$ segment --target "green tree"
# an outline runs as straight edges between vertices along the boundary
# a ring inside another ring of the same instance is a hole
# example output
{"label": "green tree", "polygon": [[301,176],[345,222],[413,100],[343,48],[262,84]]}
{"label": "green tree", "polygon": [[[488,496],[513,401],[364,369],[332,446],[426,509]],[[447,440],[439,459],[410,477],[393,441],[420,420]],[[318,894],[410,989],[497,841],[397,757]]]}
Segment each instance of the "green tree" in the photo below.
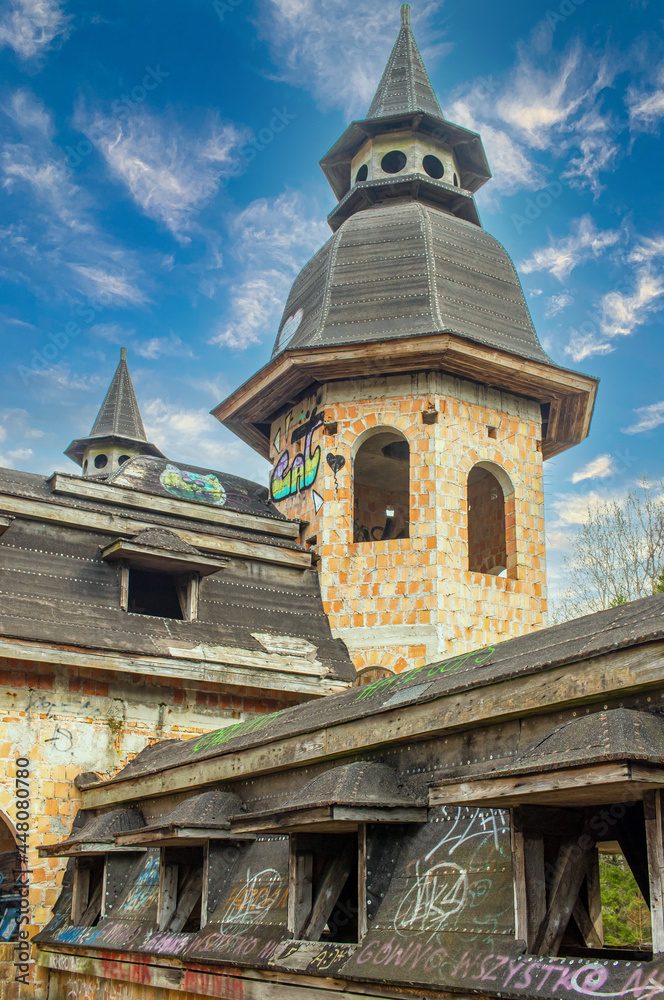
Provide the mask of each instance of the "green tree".
{"label": "green tree", "polygon": [[600,857],[600,878],[605,946],[647,948],[652,944],[650,912],[623,855],[602,855]]}
{"label": "green tree", "polygon": [[644,476],[638,487],[630,491],[623,501],[606,501],[588,509],[587,520],[581,527],[574,541],[574,551],[564,559],[569,585],[555,603],[552,618],[558,622],[623,604],[642,597],[664,592],[664,481],[654,488]]}

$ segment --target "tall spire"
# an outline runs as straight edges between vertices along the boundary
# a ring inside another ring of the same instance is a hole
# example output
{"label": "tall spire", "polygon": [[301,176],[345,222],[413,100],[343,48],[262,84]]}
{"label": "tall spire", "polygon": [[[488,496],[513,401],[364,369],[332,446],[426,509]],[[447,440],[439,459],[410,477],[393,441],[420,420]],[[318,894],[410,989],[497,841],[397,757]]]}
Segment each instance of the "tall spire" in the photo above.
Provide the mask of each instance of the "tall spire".
{"label": "tall spire", "polygon": [[127,349],[122,347],[120,361],[89,435],[82,439],[75,439],[65,451],[66,455],[83,468],[83,475],[107,478],[129,459],[141,455],[164,457],[154,445],[148,442],[127,363]]}
{"label": "tall spire", "polygon": [[385,70],[367,115],[369,120],[395,115],[420,111],[443,119],[443,113],[435,94],[411,29],[410,20],[410,5],[404,4],[401,8],[401,28]]}
{"label": "tall spire", "polygon": [[138,404],[127,364],[127,348],[121,348],[121,358],[109,388],[90,433],[90,437],[100,437],[110,435],[117,435],[137,441],[146,442],[147,440]]}

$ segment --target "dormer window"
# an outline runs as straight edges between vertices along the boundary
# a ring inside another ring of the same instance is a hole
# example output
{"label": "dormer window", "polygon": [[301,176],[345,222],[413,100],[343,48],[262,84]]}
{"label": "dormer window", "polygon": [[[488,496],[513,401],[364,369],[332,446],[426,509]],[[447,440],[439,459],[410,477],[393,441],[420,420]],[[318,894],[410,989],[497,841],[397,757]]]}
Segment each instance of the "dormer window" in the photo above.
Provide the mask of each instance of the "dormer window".
{"label": "dormer window", "polygon": [[77,858],[75,864],[74,883],[71,915],[72,923],[79,926],[96,926],[103,915],[104,891],[106,860],[104,855]]}
{"label": "dormer window", "polygon": [[217,572],[228,564],[228,559],[208,558],[173,532],[163,528],[145,529],[131,539],[117,539],[102,550],[102,559],[119,564],[121,607],[129,613],[191,622],[197,618],[200,578]]}

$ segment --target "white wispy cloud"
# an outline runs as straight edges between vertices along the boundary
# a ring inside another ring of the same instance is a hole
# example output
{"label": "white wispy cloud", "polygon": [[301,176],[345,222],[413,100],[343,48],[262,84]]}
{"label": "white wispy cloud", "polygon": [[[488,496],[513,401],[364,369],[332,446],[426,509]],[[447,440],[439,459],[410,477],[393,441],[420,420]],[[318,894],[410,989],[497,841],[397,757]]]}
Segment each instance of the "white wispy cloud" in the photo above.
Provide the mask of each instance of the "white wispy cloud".
{"label": "white wispy cloud", "polygon": [[223,123],[213,115],[200,130],[187,129],[178,122],[172,112],[158,114],[140,106],[129,115],[125,109],[107,115],[99,110],[92,112],[80,105],[75,117],[75,124],[104,157],[113,176],[125,186],[131,197],[144,214],[164,225],[181,241],[188,241],[187,233],[200,209],[215,196],[223,179],[237,169],[239,151],[250,135],[248,131],[230,123]]}
{"label": "white wispy cloud", "polygon": [[133,348],[139,356],[151,360],[156,360],[163,356],[189,358],[193,358],[194,354],[190,347],[183,342],[179,337],[172,333],[167,337],[154,337],[142,342],[134,344]]}
{"label": "white wispy cloud", "polygon": [[0,410],[0,442],[4,446],[0,456],[0,467],[13,468],[32,459],[34,452],[27,442],[35,442],[44,436],[43,432],[31,424],[30,416],[26,410],[16,408]]}
{"label": "white wispy cloud", "polygon": [[582,495],[574,493],[566,494],[555,494],[549,505],[549,507],[556,519],[550,526],[554,529],[559,529],[568,526],[584,524],[588,519],[588,511],[596,509],[607,502],[607,495],[593,491]]}
{"label": "white wispy cloud", "polygon": [[0,148],[0,185],[23,199],[21,223],[0,230],[0,246],[4,245],[8,278],[37,286],[43,295],[45,282],[50,278],[56,296],[84,295],[103,304],[140,304],[148,300],[140,288],[142,273],[134,253],[123,249],[101,231],[95,216],[93,200],[79,184],[63,153],[53,142],[53,124],[51,112],[29,91],[21,89],[10,95],[2,108],[21,141],[7,139]]}
{"label": "white wispy cloud", "polygon": [[160,396],[148,399],[142,406],[142,413],[149,441],[153,441],[170,459],[220,470],[236,472],[240,468],[244,477],[261,482],[267,481],[269,465],[244,444],[225,431],[206,409],[182,406]]}
{"label": "white wispy cloud", "polygon": [[[258,23],[276,64],[280,67],[279,78],[299,86],[308,86],[322,108],[341,108],[347,117],[364,116],[376,89],[397,35],[399,24],[399,7],[379,4],[358,5],[351,0],[263,0]],[[436,44],[433,22],[443,5],[442,0],[422,0],[413,11],[413,24],[426,61],[431,65],[444,48]]]}
{"label": "white wispy cloud", "polygon": [[636,408],[634,411],[638,418],[636,422],[628,427],[623,429],[623,433],[632,435],[646,432],[664,424],[664,400],[642,407]]}
{"label": "white wispy cloud", "polygon": [[590,357],[605,355],[614,351],[615,347],[592,332],[586,333],[575,331],[571,335],[568,343],[564,348],[564,352],[576,363],[580,362]]}
{"label": "white wispy cloud", "polygon": [[146,302],[146,296],[128,277],[124,271],[111,270],[100,266],[91,266],[79,264],[70,264],[71,269],[82,279],[82,286],[87,294],[105,304],[134,305],[140,305]]}
{"label": "white wispy cloud", "polygon": [[626,102],[629,118],[630,128],[635,132],[656,130],[664,115],[664,62],[655,69],[650,87],[640,87],[632,83],[627,91]]}
{"label": "white wispy cloud", "polygon": [[566,168],[560,176],[569,181],[571,187],[580,188],[588,187],[596,198],[604,188],[600,181],[600,175],[614,169],[619,152],[615,131],[610,120],[599,113],[596,109],[592,109],[579,120],[577,127],[579,137],[577,141],[579,153],[571,157]]}
{"label": "white wispy cloud", "polygon": [[574,484],[590,479],[601,479],[611,477],[616,471],[614,459],[610,454],[603,454],[590,461],[580,469],[573,473],[570,480]]}
{"label": "white wispy cloud", "polygon": [[574,300],[573,296],[566,292],[555,295],[548,298],[545,310],[545,317],[551,318],[557,315],[573,304]]}
{"label": "white wispy cloud", "polygon": [[650,238],[642,237],[639,242],[628,255],[627,260],[632,263],[641,263],[650,261],[664,255],[664,235]]}
{"label": "white wispy cloud", "polygon": [[11,47],[18,57],[25,61],[32,60],[42,55],[56,39],[66,40],[71,29],[71,19],[65,12],[62,4],[55,0],[8,0],[6,8],[0,17],[0,47]]}
{"label": "white wispy cloud", "polygon": [[220,324],[211,339],[211,343],[241,350],[261,340],[269,331],[273,337],[291,285],[299,270],[307,260],[329,237],[329,231],[316,212],[309,212],[302,196],[288,191],[275,199],[259,199],[251,203],[232,220],[229,227],[236,257],[246,265],[245,275],[233,287],[230,299],[230,318]]}
{"label": "white wispy cloud", "polygon": [[604,295],[600,303],[601,315],[601,331],[603,335],[610,337],[631,335],[635,329],[648,321],[654,313],[662,309],[664,292],[664,276],[656,273],[646,267],[637,274],[634,289],[631,293],[612,291]]}
{"label": "white wispy cloud", "polygon": [[622,236],[619,230],[598,230],[590,215],[585,215],[571,222],[571,230],[568,236],[557,239],[551,238],[548,246],[536,249],[529,258],[521,263],[520,268],[525,274],[545,270],[562,281],[578,266],[590,260],[599,258],[607,249],[617,244]]}

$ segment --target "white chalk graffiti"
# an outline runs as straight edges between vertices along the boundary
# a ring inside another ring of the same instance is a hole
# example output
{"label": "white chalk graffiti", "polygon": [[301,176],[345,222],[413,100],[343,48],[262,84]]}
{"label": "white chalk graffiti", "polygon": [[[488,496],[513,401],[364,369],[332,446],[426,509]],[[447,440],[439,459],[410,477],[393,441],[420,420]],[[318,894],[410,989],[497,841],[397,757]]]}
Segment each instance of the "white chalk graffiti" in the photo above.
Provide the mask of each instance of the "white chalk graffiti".
{"label": "white chalk graffiti", "polygon": [[441,862],[430,867],[425,866],[429,856],[416,863],[416,875],[414,883],[402,900],[395,915],[394,926],[397,933],[417,931],[430,931],[430,938],[443,929],[447,922],[465,907],[468,894],[468,874],[464,869],[452,862]]}
{"label": "white chalk graffiti", "polygon": [[450,809],[442,807],[442,820],[452,821],[450,828],[440,842],[434,847],[425,860],[431,857],[442,844],[446,845],[449,854],[472,839],[492,836],[495,849],[499,850],[499,835],[507,830],[507,813],[497,810],[486,810],[476,809],[464,818],[462,808]]}
{"label": "white chalk graffiti", "polygon": [[269,868],[261,871],[252,876],[250,870],[247,870],[247,877],[245,882],[234,891],[225,906],[221,922],[238,923],[259,923],[261,917],[274,906],[285,905],[288,889],[283,887],[280,873],[275,869]]}

